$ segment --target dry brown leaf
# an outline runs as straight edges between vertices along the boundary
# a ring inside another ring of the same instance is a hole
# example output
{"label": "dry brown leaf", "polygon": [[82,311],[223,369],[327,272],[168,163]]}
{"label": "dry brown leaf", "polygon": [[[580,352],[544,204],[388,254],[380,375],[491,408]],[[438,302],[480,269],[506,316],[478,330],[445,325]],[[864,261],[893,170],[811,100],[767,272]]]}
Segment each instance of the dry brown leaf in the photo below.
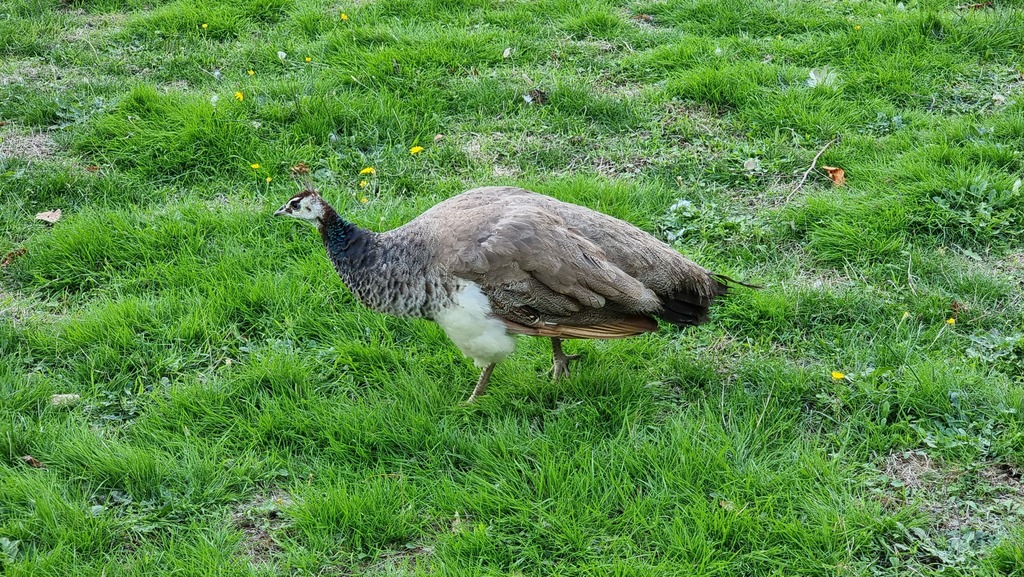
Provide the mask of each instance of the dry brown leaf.
{"label": "dry brown leaf", "polygon": [[0,261],[0,268],[5,268],[14,262],[18,258],[26,253],[27,249],[25,247],[21,247],[8,252]]}
{"label": "dry brown leaf", "polygon": [[30,466],[36,468],[45,468],[45,465],[37,459],[31,455],[24,455],[20,459]]}
{"label": "dry brown leaf", "polygon": [[653,22],[654,18],[648,14],[638,14],[633,17],[636,20],[644,22],[649,22],[647,23]]}
{"label": "dry brown leaf", "polygon": [[300,161],[290,168],[290,173],[293,177],[297,177],[306,175],[310,173],[310,168],[304,161]]}
{"label": "dry brown leaf", "polygon": [[833,182],[835,186],[843,186],[845,183],[845,173],[844,169],[837,167],[823,166],[822,168]]}
{"label": "dry brown leaf", "polygon": [[61,208],[53,211],[46,211],[35,214],[35,219],[40,220],[52,225],[61,219],[62,213]]}
{"label": "dry brown leaf", "polygon": [[969,4],[959,6],[959,9],[978,10],[995,7],[991,1]]}
{"label": "dry brown leaf", "polygon": [[51,396],[50,400],[51,406],[63,406],[75,403],[81,399],[80,395],[71,393],[66,394],[55,394]]}
{"label": "dry brown leaf", "polygon": [[97,165],[87,165],[85,168],[86,171],[92,173],[99,171],[100,167]]}
{"label": "dry brown leaf", "polygon": [[434,140],[435,143],[439,142],[445,138],[444,134],[440,134],[440,133],[435,135],[433,140]]}

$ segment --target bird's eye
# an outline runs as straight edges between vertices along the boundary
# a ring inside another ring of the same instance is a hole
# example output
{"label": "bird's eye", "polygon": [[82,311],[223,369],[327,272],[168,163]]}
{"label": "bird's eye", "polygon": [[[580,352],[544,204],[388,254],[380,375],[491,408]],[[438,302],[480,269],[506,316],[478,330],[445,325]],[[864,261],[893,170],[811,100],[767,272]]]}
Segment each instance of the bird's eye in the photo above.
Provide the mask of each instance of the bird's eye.
{"label": "bird's eye", "polygon": [[289,203],[291,208],[294,210],[296,210],[299,208],[300,200],[298,199],[294,199]]}

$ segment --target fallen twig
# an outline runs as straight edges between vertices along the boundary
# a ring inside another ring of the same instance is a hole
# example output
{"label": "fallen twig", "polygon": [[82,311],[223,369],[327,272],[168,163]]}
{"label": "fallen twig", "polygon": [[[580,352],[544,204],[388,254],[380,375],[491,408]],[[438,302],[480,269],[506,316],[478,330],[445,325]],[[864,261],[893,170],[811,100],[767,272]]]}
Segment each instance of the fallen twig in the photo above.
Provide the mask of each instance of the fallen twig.
{"label": "fallen twig", "polygon": [[803,174],[799,182],[792,192],[787,196],[784,202],[788,203],[795,194],[801,189],[807,178],[816,165],[818,160],[829,146],[839,141],[840,136],[837,136],[825,144],[814,157],[810,166]]}

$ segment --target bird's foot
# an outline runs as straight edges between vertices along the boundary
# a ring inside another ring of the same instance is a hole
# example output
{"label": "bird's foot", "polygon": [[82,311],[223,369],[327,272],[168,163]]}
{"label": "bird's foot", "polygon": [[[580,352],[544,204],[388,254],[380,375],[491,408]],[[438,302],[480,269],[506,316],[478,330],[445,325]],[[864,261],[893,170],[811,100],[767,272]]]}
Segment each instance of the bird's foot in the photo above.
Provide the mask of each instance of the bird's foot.
{"label": "bird's foot", "polygon": [[564,377],[568,378],[570,375],[569,365],[570,361],[574,361],[580,359],[580,355],[567,355],[563,352],[562,345],[562,339],[553,336],[552,341],[553,364],[552,373],[552,378],[556,381]]}
{"label": "bird's foot", "polygon": [[553,380],[557,381],[562,378],[567,378],[571,376],[570,371],[570,362],[579,360],[582,356],[578,354],[570,355],[561,354],[563,355],[555,355],[553,361],[553,367],[552,372]]}

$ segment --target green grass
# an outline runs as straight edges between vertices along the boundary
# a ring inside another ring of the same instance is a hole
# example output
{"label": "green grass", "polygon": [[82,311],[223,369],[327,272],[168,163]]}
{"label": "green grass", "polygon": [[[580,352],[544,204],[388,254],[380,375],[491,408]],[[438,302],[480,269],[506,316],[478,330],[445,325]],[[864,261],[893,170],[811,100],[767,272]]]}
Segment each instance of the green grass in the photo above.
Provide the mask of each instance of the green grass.
{"label": "green grass", "polygon": [[[1024,379],[1024,159],[1024,6],[1009,0],[976,10],[948,0],[864,1],[679,0],[626,2],[394,0],[345,4],[313,0],[254,1],[13,0],[0,7],[0,252],[12,261],[0,271],[0,573],[7,575],[1004,575],[1024,575]],[[381,316],[360,307],[337,280],[313,231],[270,216],[299,186],[288,175],[297,162],[307,163],[316,186],[352,221],[379,230],[401,225],[441,199],[480,184],[517,184],[624,218],[666,239],[711,269],[766,286],[762,291],[737,290],[703,327],[618,341],[569,343],[586,357],[569,380],[551,383],[549,344],[523,338],[516,354],[497,367],[488,397],[465,407],[476,372],[434,324]],[[844,167],[847,185],[835,188],[819,167],[796,189],[815,155],[834,138],[816,165]],[[52,228],[32,219],[37,212],[60,208],[64,217]],[[522,95],[543,89],[547,102],[528,106]],[[369,165],[378,173],[364,189],[358,172]],[[80,395],[72,404],[52,405],[55,394]]]}

